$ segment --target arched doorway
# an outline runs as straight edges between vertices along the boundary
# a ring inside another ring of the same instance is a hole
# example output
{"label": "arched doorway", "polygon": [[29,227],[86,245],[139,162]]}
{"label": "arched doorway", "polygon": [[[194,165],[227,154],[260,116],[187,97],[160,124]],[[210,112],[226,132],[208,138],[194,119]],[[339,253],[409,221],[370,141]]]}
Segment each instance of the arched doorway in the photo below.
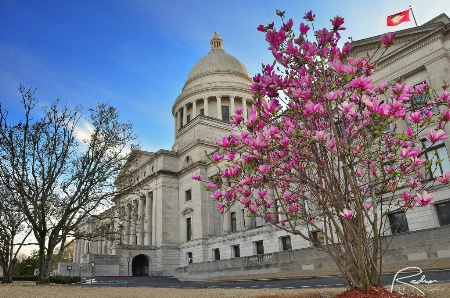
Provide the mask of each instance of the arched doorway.
{"label": "arched doorway", "polygon": [[135,276],[148,276],[149,274],[149,260],[147,256],[142,254],[135,256],[132,261],[132,275]]}

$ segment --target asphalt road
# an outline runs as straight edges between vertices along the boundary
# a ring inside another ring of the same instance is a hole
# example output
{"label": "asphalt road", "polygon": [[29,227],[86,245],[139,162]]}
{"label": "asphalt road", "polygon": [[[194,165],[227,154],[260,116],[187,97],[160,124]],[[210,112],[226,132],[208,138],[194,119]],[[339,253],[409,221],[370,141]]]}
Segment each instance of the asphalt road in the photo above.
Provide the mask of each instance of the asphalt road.
{"label": "asphalt road", "polygon": [[[343,277],[332,276],[334,277],[295,278],[297,279],[260,279],[232,281],[211,282],[199,281],[180,281],[176,278],[164,277],[126,277],[120,278],[98,277],[92,280],[88,279],[80,286],[87,286],[130,287],[147,287],[170,288],[239,288],[258,289],[267,288],[288,289],[309,288],[346,287]],[[400,272],[397,276],[390,274],[384,275],[382,280],[384,285],[391,285],[395,277],[395,285],[408,284],[406,285],[425,284],[450,283],[450,271],[446,270],[442,271],[413,272],[405,273]]]}

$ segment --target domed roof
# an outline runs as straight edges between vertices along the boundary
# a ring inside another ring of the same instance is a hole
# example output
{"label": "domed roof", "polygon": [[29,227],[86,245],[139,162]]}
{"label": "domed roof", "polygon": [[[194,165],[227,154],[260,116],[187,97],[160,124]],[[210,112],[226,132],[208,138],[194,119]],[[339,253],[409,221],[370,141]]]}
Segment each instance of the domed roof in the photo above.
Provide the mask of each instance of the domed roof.
{"label": "domed roof", "polygon": [[216,31],[210,43],[212,48],[210,52],[196,63],[191,70],[188,76],[186,83],[195,78],[209,73],[224,72],[231,72],[243,75],[251,79],[249,74],[246,68],[239,60],[232,56],[226,53],[222,48],[223,41]]}

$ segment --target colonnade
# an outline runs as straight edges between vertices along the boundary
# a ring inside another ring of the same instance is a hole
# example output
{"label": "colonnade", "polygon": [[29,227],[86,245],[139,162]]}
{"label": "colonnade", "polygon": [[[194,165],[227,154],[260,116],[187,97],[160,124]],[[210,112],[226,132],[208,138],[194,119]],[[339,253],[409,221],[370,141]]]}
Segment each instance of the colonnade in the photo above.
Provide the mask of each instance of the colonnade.
{"label": "colonnade", "polygon": [[[101,236],[96,237],[91,240],[79,239],[75,241],[74,254],[74,263],[80,263],[83,254],[111,254],[114,244],[143,245],[149,246],[154,245],[156,241],[155,234],[155,221],[154,223],[156,209],[154,205],[154,192],[150,192],[147,196],[128,201],[121,205],[116,207],[116,214],[118,218],[114,219],[114,224],[108,227],[109,231],[105,234],[110,234],[114,238],[118,238],[113,241]],[[92,233],[95,222],[85,224],[86,233]]]}
{"label": "colonnade", "polygon": [[[198,109],[198,103],[203,103],[203,115],[208,116],[214,115],[218,119],[222,120],[222,100],[225,96],[217,96],[213,97],[207,97],[196,99],[190,102],[188,102],[177,110],[174,115],[175,129],[175,134],[181,128],[185,125],[191,120],[195,118],[200,112]],[[247,104],[247,100],[244,98],[239,98],[241,104],[237,106],[242,106],[243,112],[244,121],[247,121],[248,109]],[[235,102],[236,96],[227,96],[225,97],[229,99],[230,116],[233,116],[236,108]],[[214,101],[215,99],[217,112],[210,112],[209,105],[210,107],[210,101]],[[188,110],[190,107],[190,114],[188,114]]]}

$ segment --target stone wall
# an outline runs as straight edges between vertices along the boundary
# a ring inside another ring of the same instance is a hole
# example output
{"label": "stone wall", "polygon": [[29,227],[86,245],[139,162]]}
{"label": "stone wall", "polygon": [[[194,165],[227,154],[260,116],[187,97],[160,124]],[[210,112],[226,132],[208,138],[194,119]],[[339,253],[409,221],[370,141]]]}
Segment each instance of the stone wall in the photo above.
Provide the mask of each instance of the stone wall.
{"label": "stone wall", "polygon": [[[327,254],[313,247],[289,251],[285,251],[253,256],[200,263],[194,263],[187,266],[176,269],[175,276],[181,279],[201,279],[213,277],[264,274],[295,271],[309,270],[336,269],[336,266],[331,258]],[[411,232],[395,236],[392,240],[388,250],[384,257],[384,264],[389,264],[406,261],[417,261],[444,258],[450,258],[450,226],[443,227]],[[385,237],[386,244],[391,238]]]}

